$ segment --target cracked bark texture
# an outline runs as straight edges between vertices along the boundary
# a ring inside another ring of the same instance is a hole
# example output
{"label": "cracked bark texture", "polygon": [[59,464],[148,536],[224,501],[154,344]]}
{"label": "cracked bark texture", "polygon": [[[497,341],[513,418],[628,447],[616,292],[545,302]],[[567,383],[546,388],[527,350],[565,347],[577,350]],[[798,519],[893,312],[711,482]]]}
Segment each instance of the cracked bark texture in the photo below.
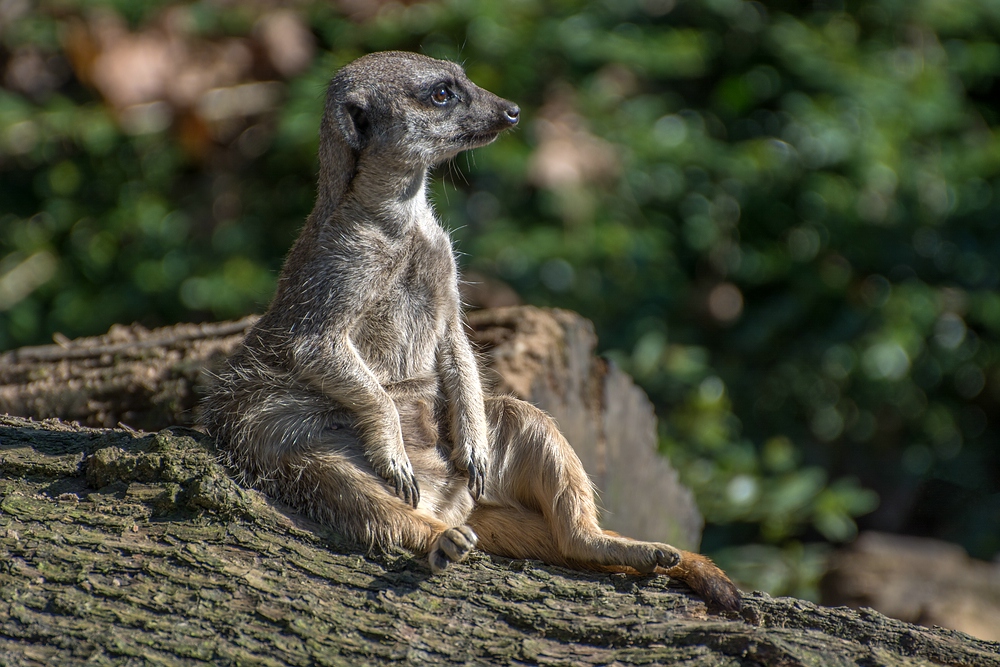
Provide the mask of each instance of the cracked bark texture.
{"label": "cracked bark texture", "polygon": [[807,602],[750,594],[741,616],[708,616],[703,603],[664,578],[579,573],[528,561],[514,561],[474,554],[469,561],[433,578],[424,562],[402,553],[371,555],[350,550],[321,527],[301,520],[235,484],[215,461],[211,443],[199,432],[179,427],[153,434],[0,416],[0,664],[32,665],[249,664],[272,665],[483,664],[508,665],[907,665],[1000,666],[1000,646],[951,631],[909,625],[868,610],[822,608]]}

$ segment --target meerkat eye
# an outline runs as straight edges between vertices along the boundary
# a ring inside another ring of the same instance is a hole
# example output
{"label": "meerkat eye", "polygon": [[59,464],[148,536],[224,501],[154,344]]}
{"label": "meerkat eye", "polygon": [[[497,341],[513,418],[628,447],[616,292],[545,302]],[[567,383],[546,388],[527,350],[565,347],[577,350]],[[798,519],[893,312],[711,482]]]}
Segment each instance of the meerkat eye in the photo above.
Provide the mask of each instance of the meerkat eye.
{"label": "meerkat eye", "polygon": [[444,84],[440,84],[435,86],[431,95],[432,102],[439,106],[444,106],[454,96],[450,88]]}

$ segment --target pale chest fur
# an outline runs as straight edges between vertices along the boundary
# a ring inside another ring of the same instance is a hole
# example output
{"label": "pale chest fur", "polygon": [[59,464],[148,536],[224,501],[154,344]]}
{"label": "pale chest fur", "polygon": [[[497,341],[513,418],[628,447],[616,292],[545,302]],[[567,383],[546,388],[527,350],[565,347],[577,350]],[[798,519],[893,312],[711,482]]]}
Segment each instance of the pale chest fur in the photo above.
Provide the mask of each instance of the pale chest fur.
{"label": "pale chest fur", "polygon": [[457,273],[449,237],[429,211],[419,217],[399,241],[398,249],[382,258],[388,269],[380,284],[374,286],[374,296],[363,312],[351,334],[351,338],[365,362],[383,384],[430,376],[435,372],[437,352],[445,327],[458,308]]}

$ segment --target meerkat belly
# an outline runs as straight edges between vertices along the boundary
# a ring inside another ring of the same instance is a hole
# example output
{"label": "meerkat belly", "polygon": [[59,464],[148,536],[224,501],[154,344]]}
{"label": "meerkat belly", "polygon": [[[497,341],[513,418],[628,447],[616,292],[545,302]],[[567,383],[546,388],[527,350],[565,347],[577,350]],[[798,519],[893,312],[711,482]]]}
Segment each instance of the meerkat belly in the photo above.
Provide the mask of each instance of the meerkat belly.
{"label": "meerkat belly", "polygon": [[426,512],[437,519],[449,525],[462,525],[474,509],[474,501],[468,489],[467,479],[463,476],[456,475],[453,466],[440,448],[418,449],[407,446],[407,452],[414,470],[420,490],[420,500],[417,510]]}
{"label": "meerkat belly", "polygon": [[389,385],[386,389],[396,404],[403,434],[404,445],[419,485],[421,497],[418,509],[449,525],[462,525],[475,505],[469,490],[466,476],[457,475],[450,456],[451,450],[447,425],[447,411],[441,396],[439,379],[435,376],[425,379],[413,379]]}

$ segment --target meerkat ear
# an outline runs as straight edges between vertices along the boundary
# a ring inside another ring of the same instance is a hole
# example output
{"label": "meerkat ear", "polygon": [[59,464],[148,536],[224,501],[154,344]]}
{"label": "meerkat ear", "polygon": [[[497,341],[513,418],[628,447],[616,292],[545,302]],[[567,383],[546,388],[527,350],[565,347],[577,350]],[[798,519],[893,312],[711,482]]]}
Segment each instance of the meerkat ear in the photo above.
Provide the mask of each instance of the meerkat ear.
{"label": "meerkat ear", "polygon": [[363,138],[367,138],[369,129],[369,119],[367,111],[359,105],[349,101],[346,105],[346,109],[352,120],[356,131],[359,136]]}
{"label": "meerkat ear", "polygon": [[370,128],[370,124],[367,110],[357,100],[346,100],[342,105],[342,110],[340,126],[345,139],[348,144],[353,150],[360,151],[367,141]]}

